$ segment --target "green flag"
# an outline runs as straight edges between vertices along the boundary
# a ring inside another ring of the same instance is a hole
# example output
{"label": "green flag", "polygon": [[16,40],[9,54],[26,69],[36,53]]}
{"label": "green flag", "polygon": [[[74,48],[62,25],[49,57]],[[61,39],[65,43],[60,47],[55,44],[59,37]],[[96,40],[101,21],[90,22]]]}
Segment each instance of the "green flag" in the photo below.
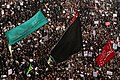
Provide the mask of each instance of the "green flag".
{"label": "green flag", "polygon": [[24,23],[23,23],[20,25],[6,32],[6,37],[8,38],[9,42],[10,45],[14,44],[20,40],[28,35],[33,32],[47,23],[48,21],[45,17],[41,11],[38,11],[34,16]]}
{"label": "green flag", "polygon": [[30,64],[29,68],[26,74],[27,76],[33,68],[31,64]]}

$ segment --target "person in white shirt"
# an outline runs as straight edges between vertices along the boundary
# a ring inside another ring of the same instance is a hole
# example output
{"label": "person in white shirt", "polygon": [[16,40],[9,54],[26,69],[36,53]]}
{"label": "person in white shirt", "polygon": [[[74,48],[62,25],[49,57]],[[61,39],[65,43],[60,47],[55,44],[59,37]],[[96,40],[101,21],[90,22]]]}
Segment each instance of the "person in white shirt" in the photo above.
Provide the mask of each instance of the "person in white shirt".
{"label": "person in white shirt", "polygon": [[118,45],[115,41],[113,44],[113,48],[115,51],[116,52],[118,48]]}
{"label": "person in white shirt", "polygon": [[120,53],[120,40],[118,43],[118,50]]}

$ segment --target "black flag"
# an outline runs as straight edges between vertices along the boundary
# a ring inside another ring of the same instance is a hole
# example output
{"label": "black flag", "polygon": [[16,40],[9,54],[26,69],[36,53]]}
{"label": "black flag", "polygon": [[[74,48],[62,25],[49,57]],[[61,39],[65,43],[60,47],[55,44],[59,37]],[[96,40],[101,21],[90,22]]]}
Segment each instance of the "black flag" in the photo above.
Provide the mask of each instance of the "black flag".
{"label": "black flag", "polygon": [[67,59],[72,55],[76,53],[81,50],[82,46],[82,37],[81,26],[80,19],[78,16],[76,19],[67,30],[62,37],[55,47],[52,49],[50,55],[52,56],[49,57],[48,64],[52,61],[54,60],[56,63],[59,63],[66,60]]}

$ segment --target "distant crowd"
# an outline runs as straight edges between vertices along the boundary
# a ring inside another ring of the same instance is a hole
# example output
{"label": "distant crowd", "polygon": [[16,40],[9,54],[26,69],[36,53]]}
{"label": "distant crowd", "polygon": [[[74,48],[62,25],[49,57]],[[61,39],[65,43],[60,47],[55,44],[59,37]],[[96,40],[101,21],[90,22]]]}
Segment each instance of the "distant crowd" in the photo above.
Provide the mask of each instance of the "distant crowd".
{"label": "distant crowd", "polygon": [[[0,80],[120,80],[120,25],[120,19],[119,15],[120,15],[118,7],[118,3],[113,0],[1,0],[0,3],[0,58]],[[83,42],[83,50],[73,55],[67,60],[53,67],[50,67],[47,63],[50,51],[58,41],[63,34],[66,30],[71,24],[71,20],[78,11],[80,17],[81,23]],[[11,59],[10,54],[10,53],[8,49],[8,41],[5,35],[5,32],[23,23],[32,17],[38,10],[41,10],[49,22],[44,26],[39,29],[23,39],[12,46],[13,53],[13,57]],[[102,50],[108,39],[111,39],[112,44],[113,48],[115,51],[115,56],[106,64],[102,67],[99,67],[95,60]],[[32,64],[33,69],[32,70],[29,74],[30,75],[26,75],[26,73],[28,69],[30,64]],[[9,71],[9,70],[12,70],[11,75]]]}

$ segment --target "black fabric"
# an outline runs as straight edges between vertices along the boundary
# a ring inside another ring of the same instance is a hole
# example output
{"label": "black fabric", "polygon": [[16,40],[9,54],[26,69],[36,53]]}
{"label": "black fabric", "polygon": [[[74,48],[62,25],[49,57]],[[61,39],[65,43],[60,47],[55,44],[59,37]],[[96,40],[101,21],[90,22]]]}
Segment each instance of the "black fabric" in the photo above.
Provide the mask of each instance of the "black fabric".
{"label": "black fabric", "polygon": [[82,37],[81,26],[80,19],[81,18],[77,17],[73,24],[69,27],[60,40],[57,44],[51,51],[51,56],[55,59],[56,63],[59,63],[66,60],[67,59],[72,55],[81,50],[82,46]]}

